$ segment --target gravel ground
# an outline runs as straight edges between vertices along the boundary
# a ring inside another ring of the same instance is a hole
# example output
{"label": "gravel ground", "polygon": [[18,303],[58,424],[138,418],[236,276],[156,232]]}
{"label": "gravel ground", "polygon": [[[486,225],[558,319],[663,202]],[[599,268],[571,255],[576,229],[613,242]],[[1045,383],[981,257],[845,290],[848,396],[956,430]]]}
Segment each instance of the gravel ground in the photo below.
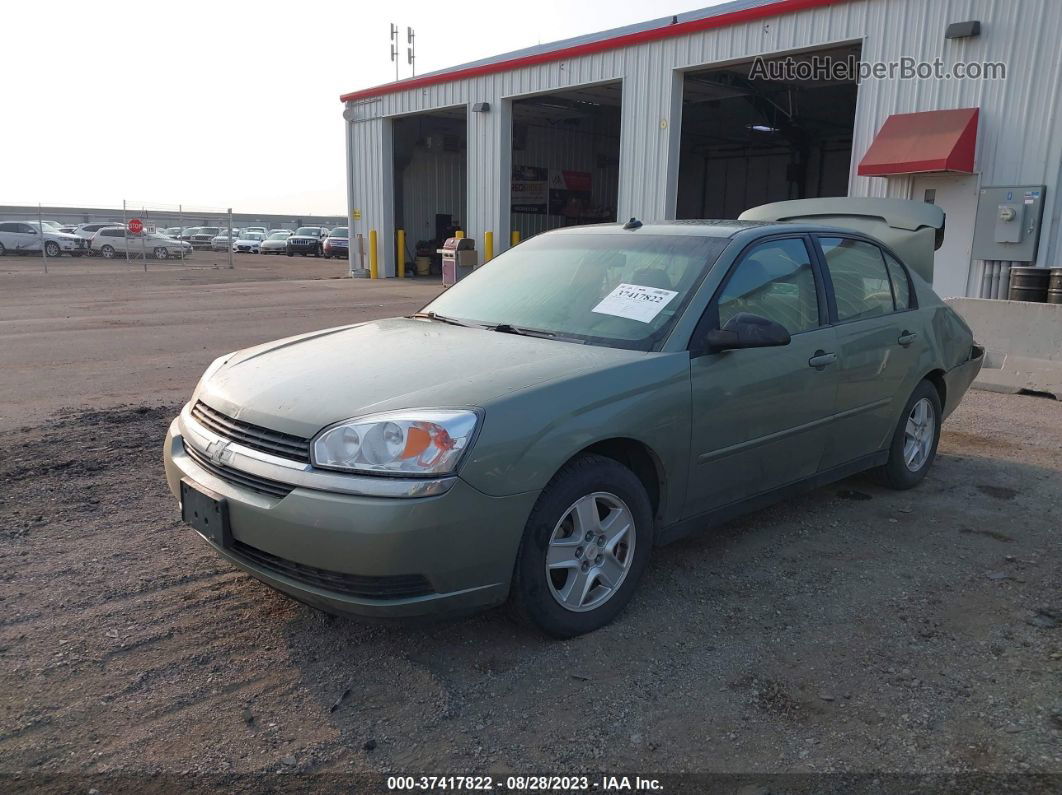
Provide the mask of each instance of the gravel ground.
{"label": "gravel ground", "polygon": [[159,447],[176,405],[129,406],[60,416],[0,432],[0,770],[25,784],[41,774],[214,774],[227,786],[246,773],[565,773],[577,770],[766,773],[971,771],[1062,775],[1062,656],[1059,513],[1062,502],[1062,404],[1040,398],[971,392],[944,429],[939,458],[925,483],[909,493],[891,492],[860,476],[657,551],[638,595],[618,622],[589,636],[557,643],[511,623],[500,611],[447,623],[370,625],[324,615],[281,596],[222,562],[180,521],[162,475]]}

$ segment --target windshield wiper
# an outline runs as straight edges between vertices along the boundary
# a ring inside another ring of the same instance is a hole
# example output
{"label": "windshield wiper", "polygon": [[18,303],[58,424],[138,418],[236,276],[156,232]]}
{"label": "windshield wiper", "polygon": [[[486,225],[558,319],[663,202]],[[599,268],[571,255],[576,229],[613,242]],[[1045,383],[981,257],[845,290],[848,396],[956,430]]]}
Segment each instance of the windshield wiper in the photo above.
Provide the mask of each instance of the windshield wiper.
{"label": "windshield wiper", "polygon": [[538,338],[560,340],[573,342],[584,344],[585,340],[552,332],[515,326],[508,323],[503,323],[492,327],[492,330],[497,332]]}
{"label": "windshield wiper", "polygon": [[418,312],[412,315],[413,318],[423,318],[458,326],[473,328],[482,328],[478,325],[438,314],[432,311],[427,312]]}

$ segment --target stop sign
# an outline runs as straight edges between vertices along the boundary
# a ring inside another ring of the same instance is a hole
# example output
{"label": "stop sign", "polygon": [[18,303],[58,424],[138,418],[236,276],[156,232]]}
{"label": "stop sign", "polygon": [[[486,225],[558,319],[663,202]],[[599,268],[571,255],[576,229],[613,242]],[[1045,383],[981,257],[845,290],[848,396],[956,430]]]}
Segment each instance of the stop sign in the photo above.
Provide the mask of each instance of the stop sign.
{"label": "stop sign", "polygon": [[143,225],[140,219],[135,218],[128,221],[128,231],[133,234],[140,234],[143,229]]}

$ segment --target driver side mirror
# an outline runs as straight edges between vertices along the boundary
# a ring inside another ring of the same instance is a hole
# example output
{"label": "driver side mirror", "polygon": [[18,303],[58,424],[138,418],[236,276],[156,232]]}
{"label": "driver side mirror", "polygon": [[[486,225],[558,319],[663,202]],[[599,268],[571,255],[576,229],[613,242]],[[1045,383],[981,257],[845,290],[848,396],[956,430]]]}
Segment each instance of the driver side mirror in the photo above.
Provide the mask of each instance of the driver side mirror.
{"label": "driver side mirror", "polygon": [[767,318],[750,313],[738,313],[728,320],[721,329],[710,330],[706,336],[706,346],[709,352],[717,352],[727,350],[781,346],[788,345],[791,340],[791,336],[784,326]]}

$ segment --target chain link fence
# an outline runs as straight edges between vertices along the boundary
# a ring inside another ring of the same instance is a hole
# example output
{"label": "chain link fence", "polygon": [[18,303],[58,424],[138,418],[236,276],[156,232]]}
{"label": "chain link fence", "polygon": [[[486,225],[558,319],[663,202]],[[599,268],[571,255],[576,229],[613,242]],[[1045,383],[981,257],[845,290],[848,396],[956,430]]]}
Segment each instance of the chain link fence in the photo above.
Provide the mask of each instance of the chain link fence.
{"label": "chain link fence", "polygon": [[35,254],[40,256],[45,272],[49,270],[49,263],[63,256],[81,257],[96,256],[124,261],[129,264],[141,263],[146,271],[150,262],[183,263],[198,251],[227,252],[229,268],[234,267],[233,248],[239,231],[255,226],[263,230],[294,230],[303,225],[336,226],[344,223],[344,216],[331,216],[265,213],[235,213],[232,208],[126,199],[112,205],[86,207],[50,202],[33,205],[0,205],[0,254]]}

